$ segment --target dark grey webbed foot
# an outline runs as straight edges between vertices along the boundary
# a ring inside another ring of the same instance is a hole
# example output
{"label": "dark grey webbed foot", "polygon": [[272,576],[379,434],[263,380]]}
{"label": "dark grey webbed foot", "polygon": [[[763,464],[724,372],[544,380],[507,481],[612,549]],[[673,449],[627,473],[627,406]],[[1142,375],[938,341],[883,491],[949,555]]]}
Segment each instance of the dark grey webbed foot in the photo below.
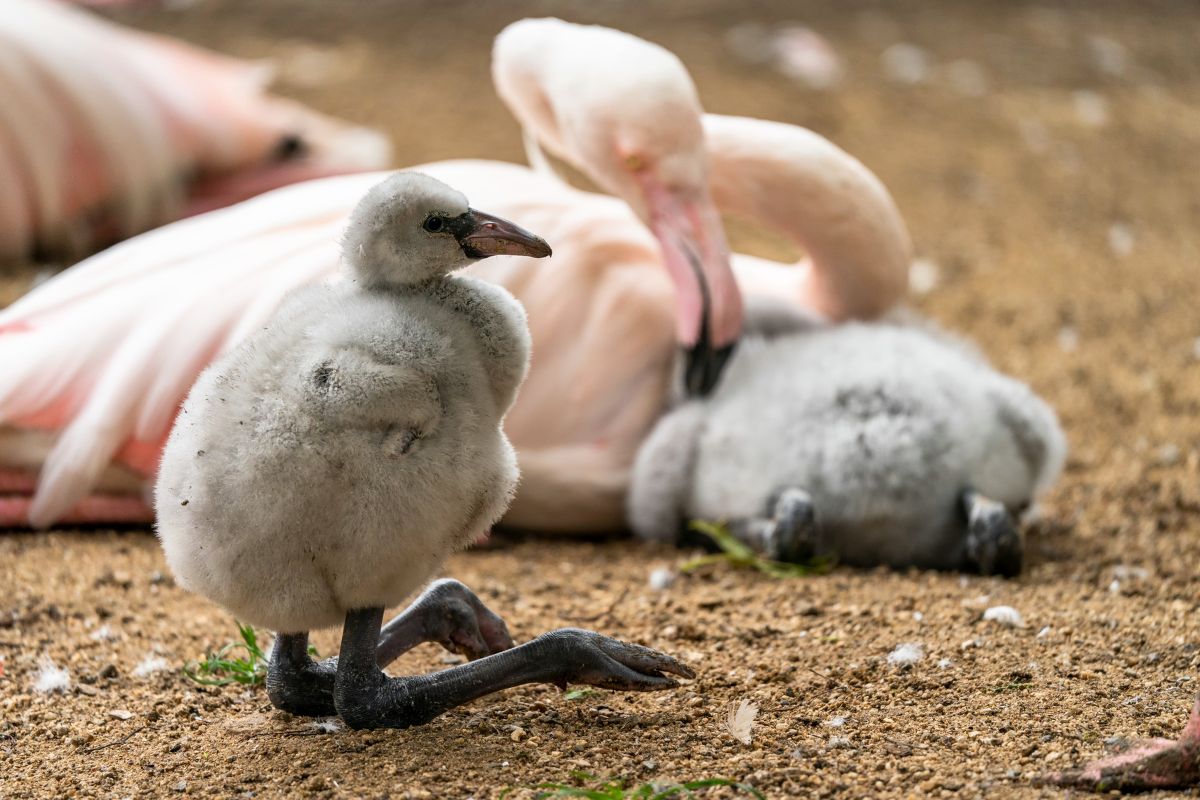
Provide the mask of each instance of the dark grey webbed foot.
{"label": "dark grey webbed foot", "polygon": [[337,713],[333,697],[337,664],[337,657],[314,662],[308,654],[308,634],[278,634],[272,649],[266,681],[268,696],[274,706],[280,709],[299,716],[331,716]]}
{"label": "dark grey webbed foot", "polygon": [[774,560],[795,563],[808,561],[816,556],[817,530],[816,512],[809,494],[801,489],[790,488],[782,491],[775,502],[771,522],[764,540],[767,547],[766,555]]}
{"label": "dark grey webbed foot", "polygon": [[588,630],[573,628],[563,628],[542,635],[529,644],[536,645],[541,652],[539,657],[558,666],[560,673],[556,679],[549,681],[563,688],[573,682],[622,691],[653,691],[677,687],[677,682],[663,673],[672,674],[687,678],[695,677],[693,671],[673,657],[644,646],[625,642]]}
{"label": "dark grey webbed foot", "polygon": [[[379,633],[375,657],[379,667],[385,666],[407,651],[424,642],[438,642],[447,649],[475,660],[511,648],[513,643],[504,621],[487,607],[470,589],[457,580],[443,579],[434,582],[404,611],[389,622]],[[268,696],[276,707],[298,716],[327,716],[336,714],[334,695],[338,658],[334,657],[315,663],[307,654],[308,638],[306,634],[281,634],[276,638],[270,661],[267,680]]]}
{"label": "dark grey webbed foot", "polygon": [[432,583],[407,610],[387,624],[381,631],[377,656],[379,666],[385,666],[402,653],[422,642],[429,641],[437,642],[450,651],[464,655],[473,660],[512,648],[513,642],[504,620],[490,610],[467,586],[454,579],[442,579]]}
{"label": "dark grey webbed foot", "polygon": [[766,517],[745,518],[731,523],[730,530],[741,541],[765,557],[777,561],[796,563],[809,561],[817,555],[818,529],[815,509],[808,493],[800,489],[788,488],[773,495],[768,505]]}
{"label": "dark grey webbed foot", "polygon": [[981,574],[1014,577],[1021,573],[1023,559],[1023,545],[1016,522],[1003,504],[968,489],[962,494],[962,501],[967,520],[965,551],[968,568],[974,568]]}
{"label": "dark grey webbed foot", "polygon": [[348,726],[355,728],[393,727],[403,728],[428,722],[445,711],[493,692],[527,683],[553,683],[560,686],[578,682],[620,690],[647,691],[671,688],[678,684],[668,674],[692,678],[693,672],[674,658],[642,646],[622,642],[586,630],[564,629],[545,634],[530,642],[463,665],[424,676],[389,678],[377,667],[374,643],[378,637],[383,609],[365,609],[347,614],[334,693],[336,709]]}

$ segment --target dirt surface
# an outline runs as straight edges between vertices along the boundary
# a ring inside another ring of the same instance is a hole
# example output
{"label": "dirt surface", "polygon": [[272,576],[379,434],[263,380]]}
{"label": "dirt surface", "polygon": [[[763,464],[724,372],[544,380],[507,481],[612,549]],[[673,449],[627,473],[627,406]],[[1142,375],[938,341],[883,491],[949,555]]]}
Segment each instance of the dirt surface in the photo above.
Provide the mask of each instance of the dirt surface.
{"label": "dirt surface", "polygon": [[[508,787],[569,778],[573,770],[653,782],[725,776],[747,781],[769,796],[1060,796],[1033,783],[1034,776],[1101,755],[1110,737],[1175,736],[1200,684],[1200,176],[1200,13],[1192,2],[835,4],[689,2],[654,11],[639,3],[356,3],[208,0],[182,12],[123,12],[127,21],[244,55],[278,54],[284,61],[282,90],[329,111],[388,129],[402,164],[460,155],[520,159],[517,130],[491,92],[487,71],[490,37],[511,18],[548,13],[621,26],[674,48],[691,68],[709,110],[774,118],[814,127],[865,160],[891,188],[915,235],[926,292],[913,294],[916,307],[978,341],[999,366],[1028,381],[1059,409],[1073,448],[1066,474],[1029,532],[1029,567],[1019,580],[839,569],[825,576],[783,582],[719,567],[652,590],[650,570],[678,563],[681,554],[618,543],[502,540],[497,548],[458,556],[446,567],[506,617],[519,640],[565,624],[581,624],[685,657],[700,677],[677,690],[649,697],[599,692],[572,700],[550,687],[526,687],[465,707],[416,730],[326,733],[272,710],[262,690],[200,688],[180,675],[179,665],[236,635],[226,613],[172,585],[153,537],[144,531],[11,534],[0,538],[0,797],[157,796],[495,797]],[[802,20],[827,36],[846,62],[846,80],[833,91],[813,91],[731,54],[723,36],[736,23]],[[925,82],[910,87],[886,80],[880,53],[899,42],[921,47],[931,63]],[[728,706],[744,698],[762,706],[748,746],[725,729]],[[70,671],[68,691],[39,695],[32,688],[44,658]],[[395,673],[442,669],[445,653],[428,644],[398,661]],[[999,604],[1019,610],[1024,628],[984,622],[981,612]],[[888,664],[887,655],[902,643],[920,643],[923,656],[908,669]],[[315,637],[322,654],[336,651],[335,632]],[[741,231],[734,243],[770,249],[760,237]],[[2,286],[9,300],[26,284],[20,274]]]}

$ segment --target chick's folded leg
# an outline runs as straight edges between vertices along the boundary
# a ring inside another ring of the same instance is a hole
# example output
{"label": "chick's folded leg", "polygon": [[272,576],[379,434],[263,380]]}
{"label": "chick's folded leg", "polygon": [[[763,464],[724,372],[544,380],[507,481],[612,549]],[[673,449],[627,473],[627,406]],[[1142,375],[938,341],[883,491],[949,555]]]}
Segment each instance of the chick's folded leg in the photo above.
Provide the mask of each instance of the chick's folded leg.
{"label": "chick's folded leg", "polygon": [[798,488],[788,488],[774,495],[771,499],[766,517],[753,517],[730,521],[730,533],[760,554],[772,560],[795,563],[810,561],[817,555],[818,539],[818,529],[815,509],[808,493]]}
{"label": "chick's folded leg", "polygon": [[1020,574],[1023,561],[1023,545],[1017,525],[1012,515],[1004,505],[968,488],[961,494],[961,505],[967,521],[964,569],[976,571],[983,575],[1000,575],[1006,577],[1014,577]]}
{"label": "chick's folded leg", "polygon": [[376,653],[383,613],[382,607],[352,611],[346,617],[333,697],[339,714],[350,728],[405,727],[426,723],[447,710],[497,691],[529,683],[552,683],[562,687],[573,682],[626,691],[649,691],[673,688],[678,684],[664,673],[691,678],[694,674],[689,668],[669,656],[641,646],[622,642],[584,629],[562,629],[545,634],[525,644],[457,667],[426,675],[389,678],[378,667]]}
{"label": "chick's folded leg", "polygon": [[504,620],[493,612],[464,584],[454,579],[442,579],[434,582],[403,612],[382,628],[376,653],[378,666],[385,667],[403,653],[424,642],[437,642],[450,651],[464,655],[473,660],[506,650],[514,645]]}
{"label": "chick's folded leg", "polygon": [[[437,642],[450,651],[476,659],[511,648],[514,644],[503,620],[493,612],[465,585],[454,579],[442,579],[432,583],[410,606],[381,629],[376,648],[376,658],[379,668],[385,667],[405,652],[424,642]],[[338,658],[332,657],[316,662],[308,656],[308,634],[278,634],[272,652],[267,681],[269,698],[276,707],[299,716],[331,716],[337,713],[333,697]]]}
{"label": "chick's folded leg", "polygon": [[268,696],[272,704],[280,709],[299,716],[331,716],[337,714],[332,697],[336,672],[336,657],[317,662],[310,657],[308,651],[309,634],[305,633],[277,634],[271,653],[266,681]]}

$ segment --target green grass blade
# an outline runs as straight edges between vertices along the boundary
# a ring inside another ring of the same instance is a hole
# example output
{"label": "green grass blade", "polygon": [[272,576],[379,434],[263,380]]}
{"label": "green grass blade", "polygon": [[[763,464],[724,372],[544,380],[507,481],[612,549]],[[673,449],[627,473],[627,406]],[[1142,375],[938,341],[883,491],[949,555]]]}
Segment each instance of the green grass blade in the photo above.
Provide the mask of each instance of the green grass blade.
{"label": "green grass blade", "polygon": [[806,563],[791,563],[774,561],[760,556],[730,533],[725,523],[694,520],[689,524],[689,529],[700,533],[711,539],[722,552],[689,560],[679,567],[680,571],[686,573],[710,564],[724,562],[736,568],[751,568],[775,578],[794,578],[827,572],[833,565],[833,560],[826,557],[816,558]]}

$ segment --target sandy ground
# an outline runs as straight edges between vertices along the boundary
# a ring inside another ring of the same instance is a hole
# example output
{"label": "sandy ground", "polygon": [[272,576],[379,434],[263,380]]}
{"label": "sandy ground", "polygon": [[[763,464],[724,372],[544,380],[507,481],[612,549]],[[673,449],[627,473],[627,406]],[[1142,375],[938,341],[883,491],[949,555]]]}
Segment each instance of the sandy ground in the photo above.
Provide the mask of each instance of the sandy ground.
{"label": "sandy ground", "polygon": [[[179,674],[179,665],[235,635],[227,614],[173,586],[153,538],[144,531],[17,534],[0,536],[0,796],[485,797],[580,770],[642,782],[725,776],[748,781],[769,796],[1059,796],[1032,783],[1036,775],[1100,755],[1111,737],[1175,736],[1200,681],[1200,201],[1200,11],[1190,2],[836,4],[690,2],[658,11],[638,3],[358,3],[237,2],[210,0],[184,12],[124,13],[131,22],[241,54],[282,56],[284,90],[321,108],[388,129],[404,164],[460,155],[519,159],[517,130],[490,91],[486,68],[490,38],[510,18],[546,13],[619,25],[675,48],[692,69],[709,110],[770,117],[814,127],[864,159],[892,189],[915,234],[925,292],[913,296],[919,309],[975,339],[1001,367],[1027,380],[1059,409],[1074,449],[1065,476],[1029,532],[1029,568],[1019,580],[839,569],[826,576],[782,582],[720,568],[651,590],[647,575],[682,556],[632,545],[507,539],[494,549],[460,555],[446,567],[505,616],[519,639],[565,624],[583,624],[676,653],[699,670],[697,681],[653,697],[600,692],[570,700],[551,687],[528,687],[467,706],[417,730],[325,733],[272,710],[262,691],[198,688]],[[738,22],[802,20],[826,34],[846,61],[847,79],[836,91],[816,92],[730,54],[722,36]],[[922,47],[931,62],[927,80],[914,87],[888,82],[880,53],[900,41]],[[723,726],[729,704],[743,698],[761,705],[751,746],[736,742]],[[46,657],[70,671],[71,690],[39,695],[31,688]],[[395,673],[441,669],[443,652],[426,645],[399,661]],[[909,669],[890,666],[885,657],[900,643],[920,643],[924,656]],[[980,619],[995,604],[1019,609],[1025,627],[1005,627]],[[734,243],[771,249],[761,238],[741,231]],[[2,286],[11,299],[28,277],[20,274]],[[336,633],[316,639],[323,654],[336,650]]]}

